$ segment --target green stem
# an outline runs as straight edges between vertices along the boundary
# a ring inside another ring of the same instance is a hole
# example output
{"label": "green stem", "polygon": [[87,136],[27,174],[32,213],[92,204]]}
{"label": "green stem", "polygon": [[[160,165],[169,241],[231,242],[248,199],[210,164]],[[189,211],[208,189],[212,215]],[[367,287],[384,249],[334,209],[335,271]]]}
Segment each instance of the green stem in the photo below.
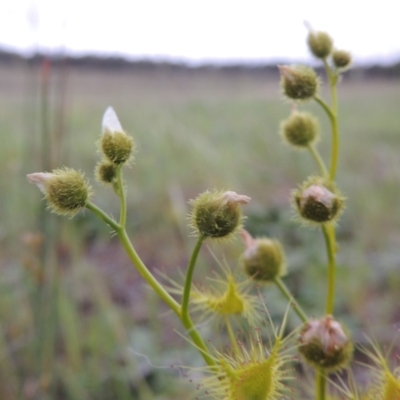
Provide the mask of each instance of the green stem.
{"label": "green stem", "polygon": [[328,62],[324,59],[324,64],[326,72],[329,81],[331,96],[331,107],[328,106],[320,97],[316,96],[314,98],[322,107],[327,114],[331,122],[332,138],[331,163],[330,168],[330,178],[333,182],[336,176],[338,160],[339,148],[339,141],[338,118],[338,105],[336,85],[338,80],[338,74],[330,68]]}
{"label": "green stem", "polygon": [[86,203],[86,208],[92,211],[95,215],[106,223],[116,231],[122,227],[113,219],[101,209],[93,203],[91,202]]}
{"label": "green stem", "polygon": [[190,294],[192,283],[194,270],[200,250],[202,246],[203,242],[205,238],[201,235],[198,239],[194,249],[193,250],[187,269],[185,282],[182,300],[182,317],[189,316],[189,308]]}
{"label": "green stem", "polygon": [[314,145],[312,144],[311,143],[308,147],[309,150],[316,162],[320,170],[323,177],[328,177],[329,175],[329,173],[326,167],[324,162],[321,157],[318,151]]}
{"label": "green stem", "polygon": [[198,254],[202,244],[203,238],[200,238],[191,257],[188,274],[190,279],[186,279],[184,295],[184,300],[185,308],[184,313],[181,307],[170,295],[151,273],[140,258],[131,243],[124,227],[117,223],[102,210],[93,203],[88,202],[86,207],[97,215],[101,219],[113,228],[119,237],[124,248],[133,263],[141,275],[159,296],[177,315],[188,332],[193,342],[202,355],[206,363],[210,366],[217,366],[213,358],[212,358],[204,341],[195,327],[190,317],[188,308],[190,293],[191,279]]}
{"label": "green stem", "polygon": [[283,281],[278,277],[274,278],[274,282],[282,293],[291,304],[298,316],[304,323],[308,321],[309,319],[304,311],[298,303],[297,303],[287,287]]}
{"label": "green stem", "polygon": [[151,273],[147,268],[141,259],[132,245],[125,229],[120,226],[116,231],[119,237],[124,248],[132,262],[138,270],[140,274],[159,296],[180,318],[181,316],[181,308],[179,304],[175,301],[165,289]]}
{"label": "green stem", "polygon": [[336,243],[335,230],[333,224],[324,224],[322,227],[323,232],[326,245],[327,252],[328,258],[328,271],[327,286],[326,309],[326,314],[333,314],[334,309],[335,289],[336,265]]}
{"label": "green stem", "polygon": [[201,247],[205,238],[202,236],[200,236],[197,241],[196,245],[192,253],[187,270],[185,282],[181,308],[181,315],[180,317],[183,324],[187,330],[191,338],[198,349],[201,353],[206,363],[210,366],[216,366],[214,359],[210,355],[209,351],[203,339],[199,333],[196,329],[190,316],[189,309],[190,294],[192,283],[194,270]]}
{"label": "green stem", "polygon": [[322,369],[317,369],[316,372],[316,400],[326,400],[326,395],[327,383],[326,376],[323,371]]}
{"label": "green stem", "polygon": [[125,228],[126,224],[126,217],[127,213],[126,198],[125,188],[122,175],[122,165],[118,165],[116,168],[117,180],[118,194],[120,198],[120,219],[119,223],[121,227]]}
{"label": "green stem", "polygon": [[336,117],[335,116],[329,105],[321,98],[318,96],[314,96],[314,100],[321,106],[328,116],[332,124],[332,120]]}
{"label": "green stem", "polygon": [[91,202],[88,202],[86,207],[96,214],[99,218],[103,220],[115,230],[121,241],[125,250],[133,263],[141,275],[155,291],[168,305],[180,318],[181,316],[181,310],[180,306],[169,294],[155,278],[147,268],[136,252],[129,239],[125,229],[110,217],[102,210]]}

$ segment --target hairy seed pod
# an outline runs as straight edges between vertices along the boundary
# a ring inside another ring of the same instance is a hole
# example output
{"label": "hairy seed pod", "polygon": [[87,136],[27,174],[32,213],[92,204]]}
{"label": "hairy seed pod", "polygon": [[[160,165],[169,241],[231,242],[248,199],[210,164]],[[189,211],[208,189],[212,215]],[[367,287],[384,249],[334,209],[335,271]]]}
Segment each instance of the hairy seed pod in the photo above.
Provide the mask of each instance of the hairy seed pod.
{"label": "hairy seed pod", "polygon": [[308,113],[300,112],[295,111],[286,120],[282,122],[281,127],[281,134],[284,139],[291,145],[298,148],[306,148],[310,145],[315,142],[318,137],[318,123],[317,119]]}
{"label": "hairy seed pod", "polygon": [[333,46],[333,42],[331,38],[327,33],[323,32],[315,32],[311,31],[307,38],[307,43],[309,48],[311,52],[315,57],[320,59],[324,59],[330,55],[332,51]]}
{"label": "hairy seed pod", "polygon": [[319,87],[319,81],[317,75],[313,69],[309,67],[300,65],[300,66],[278,66],[281,76],[281,84],[284,95],[293,100],[310,100],[316,95]]}
{"label": "hairy seed pod", "polygon": [[303,221],[309,224],[318,224],[337,221],[337,220],[344,208],[344,199],[333,184],[320,177],[311,177],[292,193],[293,203],[302,221]]}
{"label": "hairy seed pod", "polygon": [[216,191],[206,191],[200,195],[195,199],[191,201],[192,209],[190,216],[190,223],[198,236],[213,238],[217,239],[222,238],[227,238],[241,228],[243,219],[240,204],[247,204],[250,200],[249,196],[240,195],[231,191],[224,192]]}
{"label": "hairy seed pod", "polygon": [[307,322],[303,328],[300,336],[299,351],[307,362],[315,367],[331,371],[342,369],[348,365],[352,359],[353,349],[353,344],[348,338],[342,327],[330,314],[318,320],[314,319]]}

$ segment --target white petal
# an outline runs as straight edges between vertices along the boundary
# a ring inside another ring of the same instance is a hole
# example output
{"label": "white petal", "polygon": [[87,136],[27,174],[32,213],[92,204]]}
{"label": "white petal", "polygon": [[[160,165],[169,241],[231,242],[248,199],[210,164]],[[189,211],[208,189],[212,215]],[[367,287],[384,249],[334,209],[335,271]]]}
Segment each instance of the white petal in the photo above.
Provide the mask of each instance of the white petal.
{"label": "white petal", "polygon": [[45,193],[45,186],[46,182],[54,175],[51,173],[40,172],[38,173],[27,174],[27,178],[30,184],[31,183],[36,184],[40,190],[44,193]]}
{"label": "white petal", "polygon": [[228,191],[223,194],[223,198],[225,202],[225,204],[248,204],[251,199],[250,197],[244,195],[240,195],[233,191]]}
{"label": "white petal", "polygon": [[112,107],[108,107],[105,112],[103,116],[102,125],[102,130],[103,134],[107,131],[111,133],[118,132],[123,132],[123,129],[117,116],[113,108]]}

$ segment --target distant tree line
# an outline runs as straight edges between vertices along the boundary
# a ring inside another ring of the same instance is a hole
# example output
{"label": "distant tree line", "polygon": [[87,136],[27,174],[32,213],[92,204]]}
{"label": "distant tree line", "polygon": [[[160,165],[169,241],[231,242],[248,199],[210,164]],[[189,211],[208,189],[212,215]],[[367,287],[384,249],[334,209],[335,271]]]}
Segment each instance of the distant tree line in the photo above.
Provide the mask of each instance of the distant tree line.
{"label": "distant tree line", "polygon": [[[83,56],[59,55],[53,55],[38,53],[28,56],[23,56],[17,53],[0,48],[0,66],[12,66],[22,62],[30,66],[36,66],[41,64],[44,59],[48,59],[54,67],[66,64],[72,67],[88,69],[107,70],[114,71],[118,70],[153,71],[185,71],[190,70],[213,71],[218,70],[230,73],[240,73],[244,72],[258,74],[278,75],[277,64],[285,64],[285,61],[272,63],[228,64],[202,64],[194,66],[178,61],[157,61],[146,59],[129,60],[122,57],[89,55]],[[347,74],[351,78],[382,78],[391,79],[400,78],[400,60],[390,65],[372,65],[354,68]]]}

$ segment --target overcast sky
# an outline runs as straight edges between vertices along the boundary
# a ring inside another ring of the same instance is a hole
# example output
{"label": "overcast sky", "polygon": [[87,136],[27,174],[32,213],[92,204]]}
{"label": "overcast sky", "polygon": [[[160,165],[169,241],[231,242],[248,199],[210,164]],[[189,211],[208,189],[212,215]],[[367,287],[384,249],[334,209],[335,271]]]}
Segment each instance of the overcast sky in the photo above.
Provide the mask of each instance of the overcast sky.
{"label": "overcast sky", "polygon": [[336,47],[350,50],[357,62],[375,62],[388,63],[400,60],[400,0],[361,1],[357,0],[266,0],[262,1],[252,0],[73,0],[0,0],[0,46],[27,52],[37,49],[55,51],[63,49],[73,53],[97,53],[145,57],[156,57],[194,61],[268,61],[282,59],[305,60],[309,58],[305,42],[307,31],[303,24],[305,20],[309,21],[315,30],[328,31],[334,39]]}

